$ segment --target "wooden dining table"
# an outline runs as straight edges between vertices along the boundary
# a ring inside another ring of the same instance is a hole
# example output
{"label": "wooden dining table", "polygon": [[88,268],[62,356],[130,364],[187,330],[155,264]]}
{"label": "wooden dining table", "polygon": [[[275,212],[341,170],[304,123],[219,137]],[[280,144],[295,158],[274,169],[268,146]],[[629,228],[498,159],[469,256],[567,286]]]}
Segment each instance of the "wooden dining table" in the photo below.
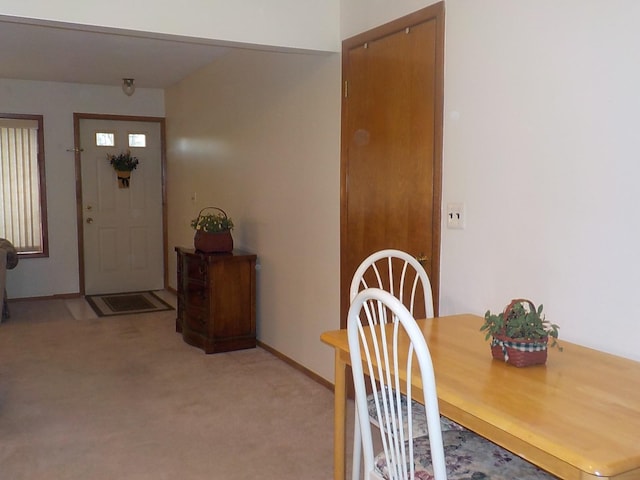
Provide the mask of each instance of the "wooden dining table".
{"label": "wooden dining table", "polygon": [[[475,315],[464,314],[417,321],[427,341],[434,367],[440,413],[562,479],[589,480],[599,479],[640,480],[640,362],[628,359],[560,340],[563,350],[550,348],[546,364],[519,368],[491,357],[490,344],[479,330],[484,318]],[[323,332],[321,340],[335,349],[334,480],[343,480],[345,476],[346,400],[346,368],[351,363],[346,329]],[[422,388],[417,374],[411,381],[417,392]]]}

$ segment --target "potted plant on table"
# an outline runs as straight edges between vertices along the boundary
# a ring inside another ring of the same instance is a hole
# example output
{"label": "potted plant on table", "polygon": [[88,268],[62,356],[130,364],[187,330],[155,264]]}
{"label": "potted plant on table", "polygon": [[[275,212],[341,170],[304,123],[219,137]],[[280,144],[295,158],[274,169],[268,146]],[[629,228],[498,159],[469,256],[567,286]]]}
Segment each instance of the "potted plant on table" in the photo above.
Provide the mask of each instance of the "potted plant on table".
{"label": "potted plant on table", "polygon": [[139,161],[136,157],[132,156],[130,150],[128,150],[117,155],[113,154],[107,154],[107,157],[115,171],[117,175],[119,188],[129,188],[131,171],[137,168]]}
{"label": "potted plant on table", "polygon": [[[492,337],[491,348],[493,358],[501,359],[510,364],[520,367],[546,363],[548,346],[562,349],[557,342],[559,326],[548,322],[543,313],[543,307],[541,303],[537,308],[530,300],[522,299],[515,299],[505,307],[504,311],[498,314],[492,314],[489,310],[485,313],[484,322],[480,330],[486,333],[485,339]],[[551,338],[551,345],[547,344]]]}
{"label": "potted plant on table", "polygon": [[[208,253],[217,252],[231,252],[233,249],[233,240],[231,235],[231,231],[234,227],[233,221],[227,215],[223,210],[217,207],[205,207],[199,212],[198,217],[191,221],[191,227],[195,229],[194,245],[197,250]],[[217,211],[218,212],[204,214],[203,212],[208,209]]]}

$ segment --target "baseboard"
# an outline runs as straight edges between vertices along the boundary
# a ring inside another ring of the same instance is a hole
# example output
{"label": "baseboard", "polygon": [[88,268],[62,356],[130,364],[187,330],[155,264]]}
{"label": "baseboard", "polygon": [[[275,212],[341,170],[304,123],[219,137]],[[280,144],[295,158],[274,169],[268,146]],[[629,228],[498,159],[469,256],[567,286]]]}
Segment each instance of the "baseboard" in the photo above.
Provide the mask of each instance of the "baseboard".
{"label": "baseboard", "polygon": [[[7,301],[11,302],[30,301],[46,300],[63,299],[72,299],[84,297],[84,295],[78,292],[79,293],[70,293],[49,295],[45,296],[27,297],[11,298],[7,298]],[[171,287],[164,288],[169,292],[177,295],[177,291]]]}
{"label": "baseboard", "polygon": [[47,296],[27,297],[11,298],[7,298],[8,303],[27,301],[52,300],[59,299],[70,299],[79,298],[83,296],[79,293],[69,293],[65,294],[56,294]]}
{"label": "baseboard", "polygon": [[334,385],[322,377],[290,358],[273,348],[269,346],[258,340],[257,345],[291,366],[307,376],[321,385],[327,388],[333,392],[334,390]]}

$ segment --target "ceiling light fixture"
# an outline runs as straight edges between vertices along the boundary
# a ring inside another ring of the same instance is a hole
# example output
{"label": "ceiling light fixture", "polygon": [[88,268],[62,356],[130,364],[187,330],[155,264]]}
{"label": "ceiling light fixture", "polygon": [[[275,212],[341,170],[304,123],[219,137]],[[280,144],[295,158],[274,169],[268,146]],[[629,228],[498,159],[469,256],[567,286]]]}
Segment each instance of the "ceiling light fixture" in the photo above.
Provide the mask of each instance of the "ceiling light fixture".
{"label": "ceiling light fixture", "polygon": [[132,78],[123,78],[122,91],[128,96],[132,96],[135,91],[135,80]]}

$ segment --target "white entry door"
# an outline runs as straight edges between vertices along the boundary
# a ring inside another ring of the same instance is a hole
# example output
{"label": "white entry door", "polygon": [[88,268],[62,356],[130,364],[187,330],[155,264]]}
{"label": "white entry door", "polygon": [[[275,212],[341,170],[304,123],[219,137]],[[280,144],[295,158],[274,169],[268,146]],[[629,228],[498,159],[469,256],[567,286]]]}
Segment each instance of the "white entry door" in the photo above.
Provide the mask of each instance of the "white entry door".
{"label": "white entry door", "polygon": [[[80,132],[84,254],[84,284],[85,294],[98,294],[163,289],[164,283],[162,208],[162,169],[161,130],[159,122],[88,119],[80,119],[79,128]],[[117,155],[128,150],[140,161],[137,168],[132,171],[128,188],[119,188],[116,174],[108,159],[108,155]],[[143,138],[145,146],[130,146],[130,135],[135,135],[134,142],[140,145]],[[97,145],[105,142],[114,146]]]}

